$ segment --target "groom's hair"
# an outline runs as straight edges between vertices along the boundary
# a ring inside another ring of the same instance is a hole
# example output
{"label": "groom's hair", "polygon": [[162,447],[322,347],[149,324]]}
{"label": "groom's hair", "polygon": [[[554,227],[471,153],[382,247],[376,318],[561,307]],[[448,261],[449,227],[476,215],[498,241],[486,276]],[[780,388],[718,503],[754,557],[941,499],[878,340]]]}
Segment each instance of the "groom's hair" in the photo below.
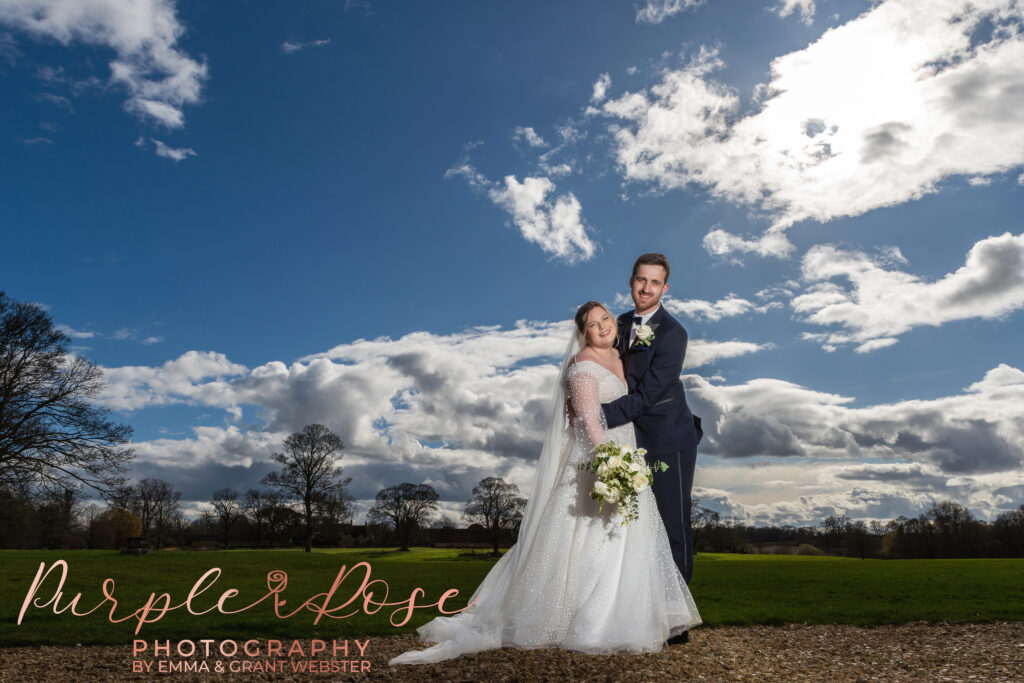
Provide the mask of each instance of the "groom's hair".
{"label": "groom's hair", "polygon": [[670,271],[668,260],[663,254],[657,253],[646,253],[638,257],[634,264],[631,277],[635,277],[639,266],[644,265],[655,265],[662,266],[665,271],[665,278],[667,283],[669,277]]}

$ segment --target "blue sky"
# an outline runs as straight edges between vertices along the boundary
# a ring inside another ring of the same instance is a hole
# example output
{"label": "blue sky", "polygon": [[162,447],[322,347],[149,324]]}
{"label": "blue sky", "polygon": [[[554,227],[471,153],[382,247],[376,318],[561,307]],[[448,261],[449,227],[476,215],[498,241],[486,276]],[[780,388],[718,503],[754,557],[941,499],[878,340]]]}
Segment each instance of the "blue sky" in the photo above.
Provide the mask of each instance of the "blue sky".
{"label": "blue sky", "polygon": [[382,487],[407,480],[435,484],[453,517],[483,476],[505,476],[528,490],[542,412],[572,310],[592,297],[623,310],[630,265],[641,251],[662,251],[673,264],[668,305],[692,337],[684,377],[691,404],[710,427],[698,464],[697,493],[707,505],[750,522],[812,523],[838,511],[862,520],[920,513],[931,501],[952,497],[986,518],[1024,503],[1024,372],[1019,343],[1024,303],[1024,132],[1022,11],[1010,2],[833,2],[818,0],[513,3],[235,3],[0,0],[0,85],[4,93],[0,162],[0,286],[13,298],[43,303],[73,338],[76,351],[106,368],[111,385],[102,401],[135,428],[136,474],[172,480],[195,510],[214,488],[256,486],[284,436],[316,420],[341,434],[354,493],[363,506]]}

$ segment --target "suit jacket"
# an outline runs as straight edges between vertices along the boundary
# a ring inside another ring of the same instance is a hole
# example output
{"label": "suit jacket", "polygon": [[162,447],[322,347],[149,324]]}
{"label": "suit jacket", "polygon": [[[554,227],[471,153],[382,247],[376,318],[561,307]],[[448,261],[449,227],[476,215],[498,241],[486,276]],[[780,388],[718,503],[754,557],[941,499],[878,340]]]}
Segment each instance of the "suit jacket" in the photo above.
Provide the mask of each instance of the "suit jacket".
{"label": "suit jacket", "polygon": [[687,404],[680,376],[688,340],[686,330],[661,306],[648,322],[654,333],[654,340],[649,348],[628,347],[634,312],[628,312],[618,317],[619,351],[624,363],[629,393],[611,402],[602,404],[609,429],[632,421],[635,427],[638,446],[646,449],[650,455],[666,454],[695,447],[701,439],[700,418],[693,416]]}

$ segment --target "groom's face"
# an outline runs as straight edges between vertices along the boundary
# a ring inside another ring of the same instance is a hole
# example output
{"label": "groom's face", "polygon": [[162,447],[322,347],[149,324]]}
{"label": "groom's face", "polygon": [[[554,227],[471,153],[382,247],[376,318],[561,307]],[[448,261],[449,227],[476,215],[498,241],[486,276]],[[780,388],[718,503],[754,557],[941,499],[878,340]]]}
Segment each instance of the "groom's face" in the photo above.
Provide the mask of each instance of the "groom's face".
{"label": "groom's face", "polygon": [[665,269],[659,265],[644,265],[638,267],[636,273],[630,280],[631,293],[636,309],[636,314],[643,315],[657,307],[663,294],[668,290],[668,286]]}

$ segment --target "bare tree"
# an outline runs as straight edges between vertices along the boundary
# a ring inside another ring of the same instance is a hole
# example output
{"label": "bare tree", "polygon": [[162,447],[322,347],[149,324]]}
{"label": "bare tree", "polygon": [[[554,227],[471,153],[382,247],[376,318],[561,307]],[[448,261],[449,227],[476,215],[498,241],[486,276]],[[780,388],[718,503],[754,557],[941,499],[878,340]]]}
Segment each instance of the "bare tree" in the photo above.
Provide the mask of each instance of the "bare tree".
{"label": "bare tree", "polygon": [[71,486],[43,485],[37,495],[38,499],[34,515],[34,519],[39,528],[39,540],[43,546],[53,548],[68,548],[78,527],[78,517],[82,509],[78,488]]}
{"label": "bare tree", "polygon": [[442,515],[439,517],[434,519],[429,527],[432,529],[458,529],[457,521],[448,515]]}
{"label": "bare tree", "polygon": [[486,477],[472,491],[474,497],[465,505],[464,516],[468,522],[480,524],[487,532],[492,544],[495,556],[499,553],[499,544],[503,536],[514,531],[521,521],[526,504],[526,499],[519,496],[519,488],[514,484],[505,482],[502,478]]}
{"label": "bare tree", "polygon": [[289,528],[298,524],[299,516],[297,512],[283,502],[281,494],[275,491],[265,492],[269,497],[266,518],[267,530],[270,544],[273,545],[275,539],[283,535]]}
{"label": "bare tree", "polygon": [[972,514],[966,507],[950,500],[935,502],[926,513],[926,517],[933,523],[942,540],[943,554],[953,557],[969,554],[969,547],[975,544],[970,542],[975,520]]}
{"label": "bare tree", "polygon": [[180,512],[180,505],[181,491],[175,491],[170,483],[163,480],[149,478],[141,480],[136,488],[138,497],[147,501],[149,527],[143,532],[149,534],[156,548],[161,548],[165,538],[173,524],[177,513]]}
{"label": "bare tree", "polygon": [[47,313],[39,305],[15,302],[0,291],[0,485],[24,482],[63,485],[77,481],[101,491],[107,491],[121,481],[132,451],[124,446],[131,435],[131,427],[109,420],[109,411],[93,403],[104,386],[101,369],[88,361],[68,353],[69,338],[54,325]]}
{"label": "bare tree", "polygon": [[822,536],[826,545],[826,551],[833,547],[838,548],[851,523],[850,519],[844,515],[831,515],[821,522],[822,532]]}
{"label": "bare tree", "polygon": [[315,514],[318,525],[319,533],[332,539],[338,539],[341,535],[343,525],[352,519],[352,498],[344,487],[329,492],[315,499]]}
{"label": "bare tree", "polygon": [[1005,556],[1021,556],[1024,552],[1024,503],[1018,509],[1002,513],[997,516],[993,524],[993,533]]}
{"label": "bare tree", "polygon": [[368,512],[368,522],[372,524],[383,524],[389,526],[395,530],[402,550],[408,550],[413,533],[422,525],[429,521],[438,508],[439,495],[433,488],[425,484],[402,483],[398,485],[386,488],[378,492],[375,505]]}
{"label": "bare tree", "polygon": [[280,471],[270,473],[262,480],[263,484],[277,489],[285,496],[301,503],[304,514],[305,534],[305,551],[310,553],[315,529],[314,520],[315,507],[318,500],[345,487],[352,479],[341,480],[340,452],[344,447],[340,438],[320,423],[305,426],[302,431],[290,435],[284,442],[284,453],[274,453],[272,458],[283,466]]}
{"label": "bare tree", "polygon": [[213,506],[213,514],[219,522],[224,534],[224,548],[229,547],[229,535],[231,526],[242,516],[242,510],[239,501],[239,492],[230,488],[224,488],[213,492],[209,501]]}
{"label": "bare tree", "polygon": [[720,513],[702,506],[699,499],[693,498],[691,501],[691,521],[693,545],[695,550],[699,550],[713,528],[720,524],[721,518]]}
{"label": "bare tree", "polygon": [[242,504],[245,512],[256,532],[256,547],[260,547],[264,530],[271,530],[269,542],[273,545],[273,535],[270,523],[275,511],[275,507],[281,506],[282,498],[279,492],[254,489],[249,489],[246,493]]}

